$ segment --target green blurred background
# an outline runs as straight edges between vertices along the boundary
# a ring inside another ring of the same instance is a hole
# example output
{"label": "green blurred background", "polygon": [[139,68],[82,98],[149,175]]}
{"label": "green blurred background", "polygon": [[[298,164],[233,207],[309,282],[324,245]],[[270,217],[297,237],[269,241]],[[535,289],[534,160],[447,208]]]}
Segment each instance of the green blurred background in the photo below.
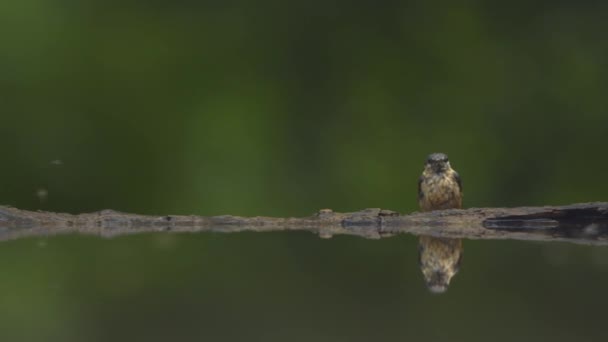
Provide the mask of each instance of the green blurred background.
{"label": "green blurred background", "polygon": [[[0,2],[0,145],[3,151],[0,173],[0,203],[21,208],[77,213],[107,209],[148,214],[306,216],[323,207],[345,212],[375,206],[405,212],[416,211],[416,181],[427,153],[446,152],[464,180],[466,207],[561,204],[606,200],[608,116],[606,97],[608,74],[607,5],[601,2],[451,1],[324,2],[320,1],[134,1],[10,0]],[[604,319],[608,281],[608,248],[502,241],[466,241],[464,265],[445,295],[428,294],[416,264],[416,237],[403,236],[375,241],[346,236],[324,241],[308,233],[246,234],[148,235],[110,239],[76,236],[28,239],[1,243],[0,250],[0,339],[4,341],[404,341],[542,341],[598,340],[605,338]]]}

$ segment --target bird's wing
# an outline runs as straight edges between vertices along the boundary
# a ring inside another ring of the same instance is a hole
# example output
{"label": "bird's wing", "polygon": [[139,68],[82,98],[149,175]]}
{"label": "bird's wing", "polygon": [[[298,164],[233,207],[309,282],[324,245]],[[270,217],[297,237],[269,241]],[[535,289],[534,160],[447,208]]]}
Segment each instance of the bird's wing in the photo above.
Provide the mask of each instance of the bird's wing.
{"label": "bird's wing", "polygon": [[454,177],[459,187],[460,192],[462,193],[462,184],[460,176],[459,176],[458,172],[454,171]]}

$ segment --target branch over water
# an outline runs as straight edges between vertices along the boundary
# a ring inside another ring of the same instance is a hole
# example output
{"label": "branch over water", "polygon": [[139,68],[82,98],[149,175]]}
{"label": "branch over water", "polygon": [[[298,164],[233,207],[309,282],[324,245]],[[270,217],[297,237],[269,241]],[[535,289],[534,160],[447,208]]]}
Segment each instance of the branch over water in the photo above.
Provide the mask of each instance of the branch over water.
{"label": "branch over water", "polygon": [[211,217],[170,215],[166,216],[149,216],[119,212],[110,210],[75,215],[71,214],[22,210],[9,207],[0,207],[0,241],[20,238],[72,233],[89,234],[111,237],[129,234],[157,232],[211,232],[234,233],[246,231],[257,232],[284,231],[309,231],[325,238],[343,234],[375,239],[403,233],[451,238],[482,239],[512,239],[534,241],[560,241],[585,244],[608,245],[608,202],[597,202],[557,206],[505,208],[488,208],[454,209],[421,213],[401,214],[392,210],[370,209],[347,213],[338,213],[326,208],[311,216],[299,218],[241,217],[228,215]]}

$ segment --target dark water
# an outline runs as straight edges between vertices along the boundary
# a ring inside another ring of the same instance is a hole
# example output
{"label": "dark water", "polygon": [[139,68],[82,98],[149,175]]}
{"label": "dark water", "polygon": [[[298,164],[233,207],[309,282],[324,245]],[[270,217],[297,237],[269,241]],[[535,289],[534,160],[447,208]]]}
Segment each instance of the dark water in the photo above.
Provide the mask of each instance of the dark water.
{"label": "dark water", "polygon": [[583,337],[587,340],[599,340],[604,334],[605,289],[608,284],[608,248],[556,243],[464,240],[465,254],[461,270],[446,293],[434,296],[426,288],[417,264],[416,238],[412,236],[400,236],[376,241],[352,237],[335,237],[326,241],[308,233],[241,233],[237,234],[157,234],[106,239],[76,236],[11,241],[0,244],[0,268],[7,277],[0,283],[0,322],[3,336],[12,340],[53,341],[95,341],[144,339],[148,341],[187,340],[345,341],[396,340],[447,341],[459,340],[480,341],[542,340],[565,341]]}

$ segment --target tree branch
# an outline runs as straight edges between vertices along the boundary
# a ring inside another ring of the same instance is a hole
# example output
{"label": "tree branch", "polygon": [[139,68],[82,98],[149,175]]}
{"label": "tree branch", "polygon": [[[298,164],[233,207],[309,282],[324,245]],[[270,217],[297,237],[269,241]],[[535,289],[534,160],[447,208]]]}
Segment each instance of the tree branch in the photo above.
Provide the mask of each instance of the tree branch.
{"label": "tree branch", "polygon": [[342,234],[374,239],[405,233],[451,238],[484,239],[511,239],[535,241],[560,241],[585,244],[608,245],[608,202],[584,203],[561,206],[504,208],[474,208],[463,210],[446,210],[402,215],[391,210],[371,209],[348,213],[338,213],[328,209],[321,210],[313,216],[300,218],[243,217],[229,215],[208,217],[196,216],[148,216],[105,210],[98,212],[73,215],[61,213],[28,211],[9,207],[0,207],[0,241],[26,237],[45,236],[70,233],[92,234],[107,237],[111,237],[129,234],[157,232],[217,232],[230,233],[247,231],[258,232],[281,231],[310,231],[324,238]]}

